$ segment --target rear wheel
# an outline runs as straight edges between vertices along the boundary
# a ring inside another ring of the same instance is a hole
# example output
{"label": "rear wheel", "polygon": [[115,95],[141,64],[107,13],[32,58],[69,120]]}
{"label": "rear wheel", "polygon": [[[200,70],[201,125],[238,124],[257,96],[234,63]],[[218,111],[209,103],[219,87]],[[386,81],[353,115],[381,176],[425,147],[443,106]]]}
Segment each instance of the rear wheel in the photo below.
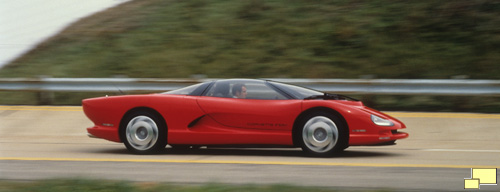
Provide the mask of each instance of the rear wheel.
{"label": "rear wheel", "polygon": [[300,124],[301,130],[300,134],[301,138],[300,140],[300,144],[303,151],[311,155],[316,156],[328,156],[332,155],[336,152],[339,152],[346,148],[347,146],[348,137],[343,124],[338,117],[332,114],[325,112],[314,112],[304,117]]}
{"label": "rear wheel", "polygon": [[166,131],[166,126],[160,119],[156,114],[146,111],[138,111],[140,112],[135,112],[127,116],[125,120],[126,124],[122,127],[121,136],[122,140],[129,151],[138,154],[146,154],[155,153],[165,148],[167,142]]}

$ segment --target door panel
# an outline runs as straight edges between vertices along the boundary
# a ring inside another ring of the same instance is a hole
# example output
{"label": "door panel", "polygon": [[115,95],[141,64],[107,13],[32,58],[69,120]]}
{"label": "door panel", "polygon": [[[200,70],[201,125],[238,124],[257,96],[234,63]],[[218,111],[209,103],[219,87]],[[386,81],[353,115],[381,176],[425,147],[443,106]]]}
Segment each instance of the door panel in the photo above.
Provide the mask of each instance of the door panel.
{"label": "door panel", "polygon": [[302,100],[267,100],[245,99],[210,97],[204,96],[198,98],[198,103],[204,112],[222,125],[237,128],[255,129],[276,130],[291,130],[295,119],[301,111],[301,106]]}

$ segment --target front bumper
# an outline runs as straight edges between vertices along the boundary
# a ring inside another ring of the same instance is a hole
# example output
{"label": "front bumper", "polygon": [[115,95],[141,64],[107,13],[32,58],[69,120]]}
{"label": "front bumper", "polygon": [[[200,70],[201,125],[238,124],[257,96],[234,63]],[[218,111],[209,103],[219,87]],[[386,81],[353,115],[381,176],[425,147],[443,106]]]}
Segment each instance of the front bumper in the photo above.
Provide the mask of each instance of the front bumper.
{"label": "front bumper", "polygon": [[100,140],[100,138],[96,136],[89,133],[87,133],[87,136],[90,138],[99,138]]}
{"label": "front bumper", "polygon": [[384,131],[378,134],[367,134],[355,133],[351,133],[349,143],[350,146],[371,145],[378,145],[386,143],[392,143],[397,140],[406,138],[410,135],[409,134],[404,132],[400,132],[396,130],[391,130],[393,131]]}

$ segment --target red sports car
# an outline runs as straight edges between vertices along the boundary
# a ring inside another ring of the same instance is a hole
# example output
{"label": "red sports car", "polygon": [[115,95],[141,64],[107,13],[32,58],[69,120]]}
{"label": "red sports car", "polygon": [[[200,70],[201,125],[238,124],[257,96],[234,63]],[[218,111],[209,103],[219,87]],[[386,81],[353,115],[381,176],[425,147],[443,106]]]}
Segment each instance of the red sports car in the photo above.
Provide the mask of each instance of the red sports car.
{"label": "red sports car", "polygon": [[395,144],[395,140],[405,138],[409,135],[398,130],[406,127],[402,122],[376,110],[366,107],[359,101],[345,96],[320,92],[302,87],[271,81],[246,79],[229,79],[201,83],[176,90],[157,94],[116,96],[93,98],[83,100],[83,109],[88,118],[96,125],[87,129],[90,137],[101,138],[116,142],[123,142],[129,151],[140,154],[153,153],[163,149],[168,144],[175,148],[186,148],[203,146],[240,145],[271,145],[295,147],[301,147],[303,151],[316,156],[327,156],[343,150],[349,146],[364,145],[382,145]]}

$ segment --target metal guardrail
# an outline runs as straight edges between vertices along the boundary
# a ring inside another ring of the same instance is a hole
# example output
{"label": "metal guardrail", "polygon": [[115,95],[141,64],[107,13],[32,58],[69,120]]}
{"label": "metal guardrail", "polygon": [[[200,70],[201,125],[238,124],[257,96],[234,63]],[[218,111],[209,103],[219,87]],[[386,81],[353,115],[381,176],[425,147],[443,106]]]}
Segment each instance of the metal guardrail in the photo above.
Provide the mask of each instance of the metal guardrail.
{"label": "metal guardrail", "polygon": [[[392,95],[437,95],[460,96],[500,96],[500,80],[466,80],[458,79],[436,80],[419,80],[397,79],[302,79],[272,78],[271,80],[307,87],[321,91],[341,94]],[[108,92],[113,93],[122,91],[127,93],[142,92],[160,92],[172,90],[180,88],[197,83],[215,80],[216,79],[148,79],[142,78],[138,79],[130,78],[4,78],[0,78],[0,91],[24,91],[47,92]]]}

